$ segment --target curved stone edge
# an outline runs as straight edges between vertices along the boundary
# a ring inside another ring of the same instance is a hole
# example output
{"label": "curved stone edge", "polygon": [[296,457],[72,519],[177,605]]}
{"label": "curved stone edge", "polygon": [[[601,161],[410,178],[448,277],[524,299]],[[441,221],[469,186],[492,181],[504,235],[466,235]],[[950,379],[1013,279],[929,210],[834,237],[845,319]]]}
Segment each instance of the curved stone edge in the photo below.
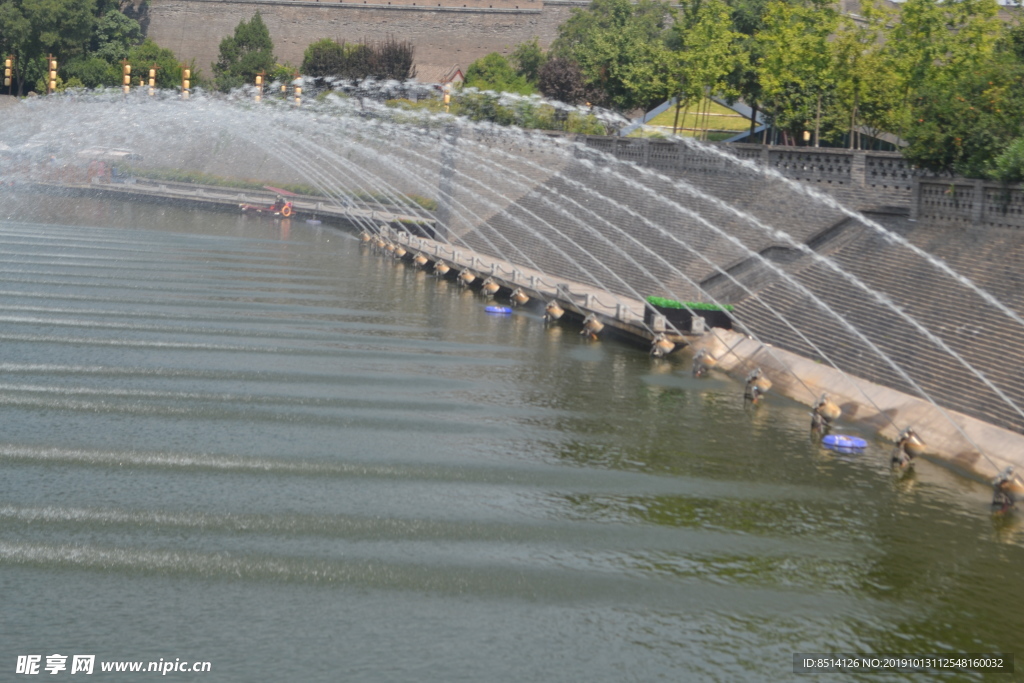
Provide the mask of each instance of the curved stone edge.
{"label": "curved stone edge", "polygon": [[[975,480],[987,483],[1010,465],[1020,472],[1024,467],[1024,436],[957,412],[940,408],[925,400],[841,372],[831,367],[787,351],[766,345],[738,332],[716,328],[691,343],[694,350],[705,349],[719,359],[718,367],[731,374],[742,375],[759,366],[773,382],[772,392],[784,395],[808,406],[812,405],[824,391],[844,410],[841,420],[869,426],[882,436],[895,442],[901,429],[911,425],[928,446],[926,458]],[[951,419],[959,425],[963,433],[952,424]]]}

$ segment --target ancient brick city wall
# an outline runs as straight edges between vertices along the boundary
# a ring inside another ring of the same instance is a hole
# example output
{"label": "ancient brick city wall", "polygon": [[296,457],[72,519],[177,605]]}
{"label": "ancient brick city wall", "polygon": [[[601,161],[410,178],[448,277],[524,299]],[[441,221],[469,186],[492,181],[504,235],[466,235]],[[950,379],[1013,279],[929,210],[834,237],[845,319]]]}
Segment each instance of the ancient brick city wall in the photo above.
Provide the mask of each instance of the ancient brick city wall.
{"label": "ancient brick city wall", "polygon": [[568,17],[573,3],[545,3],[540,0],[404,0],[325,0],[321,2],[301,0],[150,0],[148,36],[164,47],[171,49],[183,62],[194,58],[197,67],[210,76],[211,65],[217,58],[220,41],[233,32],[238,23],[259,11],[270,31],[278,59],[297,66],[301,63],[305,47],[323,37],[355,42],[386,38],[389,34],[400,40],[410,40],[415,46],[418,75],[421,81],[435,80],[454,64],[464,69],[475,59],[494,51],[508,54],[518,43],[538,37],[542,46],[549,45],[557,33],[557,26]]}

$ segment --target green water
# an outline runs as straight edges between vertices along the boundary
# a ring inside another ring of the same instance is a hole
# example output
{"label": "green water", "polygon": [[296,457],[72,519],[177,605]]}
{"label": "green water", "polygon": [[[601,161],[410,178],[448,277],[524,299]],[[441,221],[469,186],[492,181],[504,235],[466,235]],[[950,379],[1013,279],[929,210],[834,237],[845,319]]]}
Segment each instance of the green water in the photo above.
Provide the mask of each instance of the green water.
{"label": "green water", "polygon": [[[809,441],[807,409],[774,395],[753,411],[744,407],[741,387],[725,376],[693,381],[685,355],[663,362],[615,341],[587,342],[569,325],[545,326],[536,313],[487,316],[481,296],[365,251],[350,235],[330,228],[139,204],[7,198],[0,227],[0,680],[33,680],[15,673],[18,655],[96,655],[97,680],[151,680],[155,674],[101,673],[101,661],[210,661],[209,674],[168,673],[176,681],[765,681],[791,678],[795,652],[1014,652],[1024,640],[1024,535],[1016,519],[992,519],[989,490],[924,461],[905,478],[888,472],[888,446],[877,441],[861,456],[839,456]],[[867,675],[878,680],[978,679],[981,673]],[[77,680],[80,675],[42,673],[46,680]]]}

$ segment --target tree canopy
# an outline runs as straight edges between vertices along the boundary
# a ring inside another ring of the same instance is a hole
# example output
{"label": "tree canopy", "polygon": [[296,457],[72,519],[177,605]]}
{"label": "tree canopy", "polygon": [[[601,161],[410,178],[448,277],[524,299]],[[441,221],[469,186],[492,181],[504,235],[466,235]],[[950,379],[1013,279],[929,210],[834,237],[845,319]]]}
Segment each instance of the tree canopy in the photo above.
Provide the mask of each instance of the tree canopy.
{"label": "tree canopy", "polygon": [[[143,42],[144,32],[138,19],[146,20],[145,3],[140,10],[127,3],[123,12],[120,0],[0,0],[0,55],[14,55],[15,67],[11,93],[24,94],[31,87],[46,87],[47,58],[51,53],[58,63],[58,89],[64,86],[83,86],[87,87],[116,86],[121,84],[121,60],[127,58],[140,60],[167,65],[158,71],[157,82],[163,87],[175,87],[180,81],[172,80],[171,72],[181,74],[178,62],[171,52]],[[193,68],[192,81],[197,85],[202,82],[202,76]]]}
{"label": "tree canopy", "polygon": [[303,74],[317,78],[336,77],[351,80],[367,79],[404,81],[415,76],[414,56],[415,52],[414,46],[409,41],[399,41],[392,37],[382,40],[359,44],[339,43],[329,37],[310,44],[306,49],[301,68]]}
{"label": "tree canopy", "polygon": [[274,68],[276,60],[273,53],[273,43],[268,29],[258,11],[249,21],[242,20],[236,27],[233,35],[225,37],[220,43],[218,61],[212,65],[216,84],[219,89],[226,92],[234,88],[253,83],[257,73],[269,71]]}
{"label": "tree canopy", "polygon": [[468,87],[527,95],[535,92],[535,88],[522,76],[515,71],[507,59],[497,52],[486,55],[470,64],[466,71],[464,85]]}

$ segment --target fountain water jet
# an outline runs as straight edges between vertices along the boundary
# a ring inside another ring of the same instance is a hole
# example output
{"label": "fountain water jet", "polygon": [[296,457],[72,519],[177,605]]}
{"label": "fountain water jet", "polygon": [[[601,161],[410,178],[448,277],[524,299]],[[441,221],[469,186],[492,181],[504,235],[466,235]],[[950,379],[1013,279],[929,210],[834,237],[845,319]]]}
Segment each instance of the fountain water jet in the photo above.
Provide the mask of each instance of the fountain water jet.
{"label": "fountain water jet", "polygon": [[[287,116],[280,116],[279,114],[278,118],[285,119],[287,119]],[[495,250],[499,253],[501,253],[501,250]],[[552,201],[558,202],[557,198]],[[695,251],[699,252],[700,250],[699,248]],[[376,179],[372,182],[376,183]],[[368,177],[364,175],[363,177]],[[511,258],[508,260],[512,260]],[[632,189],[637,189],[635,188],[634,188]],[[635,292],[635,287],[634,290]],[[547,189],[546,187],[545,189]],[[506,258],[508,258],[507,256]],[[364,132],[365,134],[365,131]],[[606,281],[607,283],[607,280]]]}

